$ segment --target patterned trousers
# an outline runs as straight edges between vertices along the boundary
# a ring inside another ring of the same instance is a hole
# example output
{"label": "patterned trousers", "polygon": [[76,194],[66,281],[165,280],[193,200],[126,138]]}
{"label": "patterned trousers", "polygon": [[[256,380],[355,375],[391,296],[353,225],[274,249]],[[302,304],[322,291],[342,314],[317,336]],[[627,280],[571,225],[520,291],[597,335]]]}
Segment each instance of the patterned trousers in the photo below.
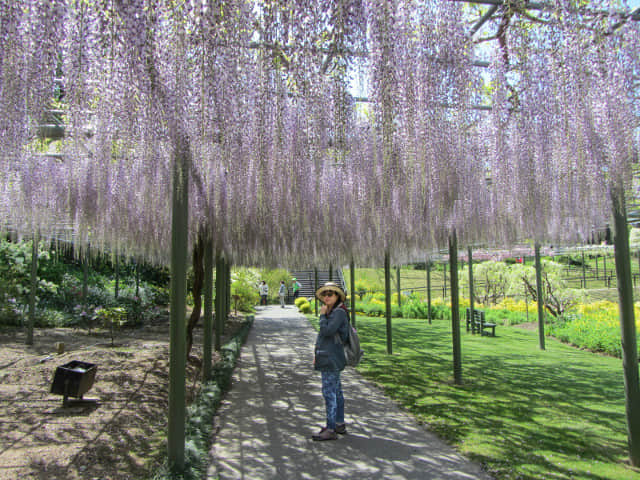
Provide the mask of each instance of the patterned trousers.
{"label": "patterned trousers", "polygon": [[327,422],[326,427],[335,431],[336,424],[340,424],[344,423],[344,400],[340,378],[340,371],[321,371],[322,385],[322,393],[325,401]]}

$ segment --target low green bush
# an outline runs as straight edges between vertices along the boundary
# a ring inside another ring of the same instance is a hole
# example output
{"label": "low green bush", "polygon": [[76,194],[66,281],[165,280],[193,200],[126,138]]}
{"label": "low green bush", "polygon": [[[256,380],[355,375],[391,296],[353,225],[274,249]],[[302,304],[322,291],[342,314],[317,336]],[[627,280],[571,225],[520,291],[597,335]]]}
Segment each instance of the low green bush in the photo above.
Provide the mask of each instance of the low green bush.
{"label": "low green bush", "polygon": [[385,312],[385,306],[381,304],[377,303],[369,303],[364,302],[356,304],[358,313],[359,312],[369,316],[384,316]]}
{"label": "low green bush", "polygon": [[299,308],[301,304],[305,303],[309,303],[308,299],[304,297],[299,297],[294,300],[294,302],[295,306]]}
{"label": "low green bush", "polygon": [[401,309],[403,318],[428,318],[428,303],[414,298],[410,298],[410,299],[403,303]]}
{"label": "low green bush", "polygon": [[308,302],[304,302],[299,305],[298,306],[300,312],[306,314],[311,313],[312,308],[310,303]]}
{"label": "low green bush", "polygon": [[533,321],[537,321],[537,312],[532,310],[528,319],[526,312],[515,312],[505,309],[493,308],[485,309],[485,317],[487,322],[505,325],[517,325]]}
{"label": "low green bush", "polygon": [[233,303],[239,310],[249,312],[259,301],[259,294],[256,285],[258,284],[259,274],[255,269],[241,268],[232,272],[231,295],[236,296],[237,304]]}

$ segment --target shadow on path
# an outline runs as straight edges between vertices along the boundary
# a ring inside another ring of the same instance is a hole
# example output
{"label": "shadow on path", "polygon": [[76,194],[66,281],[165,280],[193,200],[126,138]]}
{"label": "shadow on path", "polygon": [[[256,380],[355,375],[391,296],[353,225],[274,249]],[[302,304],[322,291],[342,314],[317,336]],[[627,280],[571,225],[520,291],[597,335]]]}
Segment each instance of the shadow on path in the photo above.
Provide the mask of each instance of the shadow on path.
{"label": "shadow on path", "polygon": [[414,418],[403,412],[381,392],[352,369],[346,369],[342,376],[348,434],[340,437],[337,441],[315,442],[310,438],[324,423],[325,415],[319,375],[312,367],[315,330],[294,308],[269,307],[259,309],[234,373],[232,386],[219,411],[219,429],[211,451],[211,465],[208,478],[233,479],[329,479],[334,478],[486,480],[492,479],[478,464],[470,462],[416,422]]}

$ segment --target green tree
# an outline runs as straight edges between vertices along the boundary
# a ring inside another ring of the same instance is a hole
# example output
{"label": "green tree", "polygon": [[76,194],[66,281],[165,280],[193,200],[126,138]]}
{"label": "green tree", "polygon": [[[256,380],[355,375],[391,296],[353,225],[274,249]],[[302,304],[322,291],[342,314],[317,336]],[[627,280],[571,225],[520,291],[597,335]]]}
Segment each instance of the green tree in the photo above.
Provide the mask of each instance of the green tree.
{"label": "green tree", "polygon": [[[567,288],[567,283],[563,278],[563,265],[552,261],[543,259],[541,276],[542,280],[542,292],[544,303],[544,307],[549,313],[555,317],[560,316],[578,303],[584,298],[584,293],[578,289]],[[508,284],[509,286],[508,293],[512,295],[520,295],[524,292],[537,302],[536,276],[535,267],[531,265],[527,265],[513,264],[508,270]]]}
{"label": "green tree", "polygon": [[236,268],[231,275],[231,293],[232,297],[237,296],[237,308],[243,311],[250,311],[252,307],[258,303],[259,297],[257,286],[260,281],[260,274],[255,268]]}
{"label": "green tree", "polygon": [[[496,304],[502,300],[507,294],[509,278],[509,266],[500,261],[486,261],[476,264],[475,262],[473,266],[474,280],[474,300],[479,303],[486,304]],[[465,266],[459,276],[461,287],[468,289],[469,283],[468,266]]]}

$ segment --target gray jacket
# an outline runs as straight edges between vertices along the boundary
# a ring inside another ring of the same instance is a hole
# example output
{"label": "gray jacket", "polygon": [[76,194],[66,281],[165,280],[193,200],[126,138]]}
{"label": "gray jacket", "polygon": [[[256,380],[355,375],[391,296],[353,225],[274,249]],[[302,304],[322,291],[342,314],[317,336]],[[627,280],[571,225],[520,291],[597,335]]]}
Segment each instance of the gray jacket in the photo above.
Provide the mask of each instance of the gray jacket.
{"label": "gray jacket", "polygon": [[[342,371],[346,364],[342,342],[339,339],[345,340],[348,335],[348,318],[345,310],[336,305],[328,315],[320,315],[319,322],[319,330],[315,347],[315,360],[314,369],[322,371]],[[339,340],[335,337],[338,332]]]}

